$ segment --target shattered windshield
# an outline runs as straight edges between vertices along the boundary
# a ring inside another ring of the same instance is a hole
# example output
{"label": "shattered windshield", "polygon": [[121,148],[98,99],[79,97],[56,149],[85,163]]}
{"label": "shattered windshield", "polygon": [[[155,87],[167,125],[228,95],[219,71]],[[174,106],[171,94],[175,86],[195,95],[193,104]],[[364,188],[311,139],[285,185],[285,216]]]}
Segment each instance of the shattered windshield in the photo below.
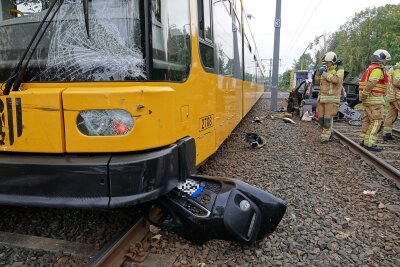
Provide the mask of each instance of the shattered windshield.
{"label": "shattered windshield", "polygon": [[[96,81],[143,80],[147,78],[145,67],[142,26],[142,16],[140,0],[89,0],[88,16],[89,36],[86,28],[84,7],[81,0],[65,0],[36,49],[29,64],[24,81]],[[50,0],[0,0],[0,81],[5,81],[9,76],[23,54],[49,7]]]}

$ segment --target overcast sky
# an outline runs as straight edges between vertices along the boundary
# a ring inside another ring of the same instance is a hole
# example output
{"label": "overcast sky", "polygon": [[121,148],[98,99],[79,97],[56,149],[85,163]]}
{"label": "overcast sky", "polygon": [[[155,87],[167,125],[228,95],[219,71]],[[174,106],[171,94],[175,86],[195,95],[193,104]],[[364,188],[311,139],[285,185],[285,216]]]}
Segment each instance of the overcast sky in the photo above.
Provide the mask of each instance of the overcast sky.
{"label": "overcast sky", "polygon": [[[363,10],[368,7],[378,6],[382,6],[386,4],[399,4],[400,0],[338,0],[334,1],[322,0],[282,0],[282,23],[280,37],[280,52],[281,64],[280,73],[292,67],[293,61],[300,57],[310,42],[314,42],[315,37],[324,34],[324,32],[328,34],[337,31],[341,25],[354,16],[355,13]],[[249,22],[253,31],[261,58],[266,59],[272,58],[273,54],[274,34],[274,25],[276,0],[243,0],[243,4],[247,14],[252,14],[255,18]],[[269,61],[262,61],[266,65],[267,75],[269,70]],[[320,43],[323,44],[322,37]]]}

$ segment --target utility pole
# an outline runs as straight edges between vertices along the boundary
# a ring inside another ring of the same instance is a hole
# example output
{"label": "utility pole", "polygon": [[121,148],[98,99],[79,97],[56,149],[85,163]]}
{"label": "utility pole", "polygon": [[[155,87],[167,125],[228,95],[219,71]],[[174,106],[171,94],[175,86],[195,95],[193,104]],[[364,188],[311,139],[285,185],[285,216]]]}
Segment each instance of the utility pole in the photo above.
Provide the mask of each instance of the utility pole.
{"label": "utility pole", "polygon": [[261,59],[260,62],[262,63],[264,61],[269,61],[269,73],[268,86],[271,86],[271,81],[272,65],[273,59],[271,58],[267,59]]}
{"label": "utility pole", "polygon": [[303,57],[306,52],[308,49],[312,49],[312,45],[314,44],[310,43],[309,44],[304,51],[300,58],[301,65],[300,70],[303,70],[303,61],[304,61]]}
{"label": "utility pole", "polygon": [[[314,41],[315,45],[319,44],[319,45],[322,50],[322,54],[320,56],[319,61],[323,60],[322,59],[322,56],[327,53],[327,47],[326,36],[326,32],[325,32],[321,35],[316,37]],[[322,47],[319,40],[321,37],[323,37],[324,44],[323,45]]]}
{"label": "utility pole", "polygon": [[274,44],[273,65],[272,81],[271,100],[270,110],[273,111],[277,109],[278,87],[279,65],[279,57],[280,39],[281,17],[281,0],[276,0],[276,12],[274,24],[275,29]]}
{"label": "utility pole", "polygon": [[263,60],[264,61],[268,60],[269,62],[269,74],[268,85],[271,86],[271,81],[272,65],[273,59],[271,58],[267,59],[261,59],[261,64]]}

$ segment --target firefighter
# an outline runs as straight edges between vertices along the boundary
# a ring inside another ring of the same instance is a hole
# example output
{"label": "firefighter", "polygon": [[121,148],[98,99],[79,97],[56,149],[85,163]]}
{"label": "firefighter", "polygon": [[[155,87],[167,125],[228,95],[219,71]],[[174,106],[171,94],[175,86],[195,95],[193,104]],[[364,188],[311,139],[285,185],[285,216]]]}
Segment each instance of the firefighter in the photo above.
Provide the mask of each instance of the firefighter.
{"label": "firefighter", "polygon": [[333,118],[337,113],[340,101],[340,96],[342,88],[344,76],[344,68],[334,52],[327,52],[322,59],[323,64],[316,73],[315,78],[316,84],[320,84],[320,91],[318,96],[317,105],[318,121],[322,129],[321,138],[321,143],[328,143],[331,139],[332,134]]}
{"label": "firefighter", "polygon": [[384,132],[383,139],[384,141],[393,140],[392,133],[392,128],[393,124],[396,120],[399,112],[400,112],[400,62],[399,62],[391,68],[388,73],[389,79],[389,83],[388,92],[386,96],[386,100],[389,105],[389,110],[384,122]]}
{"label": "firefighter", "polygon": [[383,120],[383,113],[385,101],[384,97],[385,95],[388,82],[388,77],[385,71],[385,63],[391,59],[391,57],[388,51],[382,49],[378,49],[373,54],[371,58],[371,64],[365,71],[359,84],[359,98],[365,108],[362,120],[362,131],[360,137],[360,144],[369,150],[379,152],[383,150],[383,148],[376,146],[376,142],[377,134]]}

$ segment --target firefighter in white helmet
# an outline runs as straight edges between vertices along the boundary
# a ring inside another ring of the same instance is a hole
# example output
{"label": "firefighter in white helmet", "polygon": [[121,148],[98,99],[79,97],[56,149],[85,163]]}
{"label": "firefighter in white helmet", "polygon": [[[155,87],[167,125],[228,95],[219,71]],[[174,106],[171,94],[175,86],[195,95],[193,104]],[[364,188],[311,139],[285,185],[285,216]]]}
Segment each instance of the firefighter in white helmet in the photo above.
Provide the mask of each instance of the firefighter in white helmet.
{"label": "firefighter in white helmet", "polygon": [[365,71],[359,84],[359,98],[363,103],[364,108],[365,108],[362,120],[362,131],[360,137],[361,144],[368,150],[378,152],[383,150],[383,148],[376,146],[376,140],[379,129],[383,120],[383,113],[385,101],[384,97],[385,97],[388,81],[388,77],[385,71],[385,63],[391,59],[391,57],[388,51],[382,49],[378,49],[373,54],[371,58],[371,64]]}
{"label": "firefighter in white helmet", "polygon": [[397,120],[398,114],[400,111],[400,62],[398,62],[389,70],[388,77],[389,82],[388,91],[386,95],[386,100],[389,105],[389,110],[384,122],[384,132],[383,139],[384,141],[393,140],[392,129],[393,123]]}
{"label": "firefighter in white helmet", "polygon": [[322,59],[323,64],[316,73],[315,79],[315,83],[320,85],[320,92],[319,92],[317,105],[318,121],[322,129],[321,138],[321,143],[326,143],[330,141],[332,135],[333,117],[337,114],[340,101],[340,96],[342,88],[344,76],[344,68],[334,52],[327,52]]}

